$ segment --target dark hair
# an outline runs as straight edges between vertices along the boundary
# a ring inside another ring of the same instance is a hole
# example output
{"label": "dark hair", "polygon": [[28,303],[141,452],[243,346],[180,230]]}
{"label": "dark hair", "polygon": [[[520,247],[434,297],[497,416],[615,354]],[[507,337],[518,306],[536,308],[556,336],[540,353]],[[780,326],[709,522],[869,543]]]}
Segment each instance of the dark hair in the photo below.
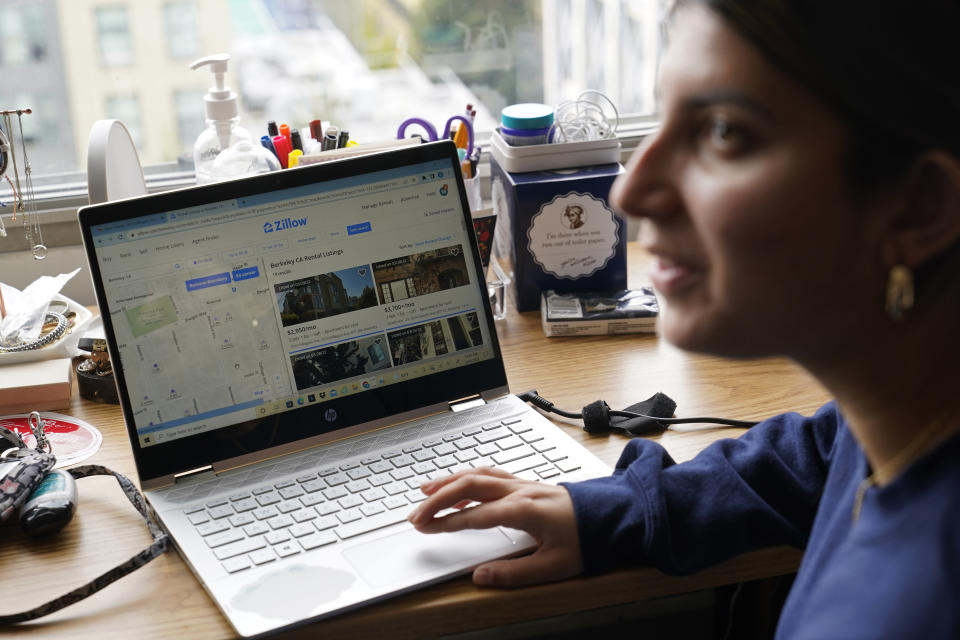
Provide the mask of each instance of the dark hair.
{"label": "dark hair", "polygon": [[776,65],[812,91],[846,123],[850,135],[848,174],[855,184],[872,185],[901,175],[918,155],[928,150],[942,150],[960,157],[960,39],[960,3],[956,0],[913,0],[908,3],[889,0],[677,0],[677,7],[699,2],[723,16],[733,28],[766,55]]}

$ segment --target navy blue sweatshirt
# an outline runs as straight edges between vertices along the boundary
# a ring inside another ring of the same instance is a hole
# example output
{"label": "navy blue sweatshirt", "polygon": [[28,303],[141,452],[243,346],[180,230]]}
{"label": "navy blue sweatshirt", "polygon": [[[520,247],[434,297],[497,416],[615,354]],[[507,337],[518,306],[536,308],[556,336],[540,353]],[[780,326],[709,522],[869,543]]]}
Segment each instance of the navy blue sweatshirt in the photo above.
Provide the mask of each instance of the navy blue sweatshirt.
{"label": "navy blue sweatshirt", "polygon": [[810,417],[787,413],[767,420],[737,439],[716,441],[691,461],[677,465],[660,445],[643,439],[630,440],[612,476],[565,485],[573,500],[586,572],[597,573],[613,566],[649,564],[669,574],[688,574],[746,551],[779,544],[790,544],[806,551],[778,625],[777,639],[886,638],[960,639],[960,436],[956,436],[912,465],[888,485],[867,489],[857,521],[852,518],[857,488],[870,472],[864,455],[832,402]]}

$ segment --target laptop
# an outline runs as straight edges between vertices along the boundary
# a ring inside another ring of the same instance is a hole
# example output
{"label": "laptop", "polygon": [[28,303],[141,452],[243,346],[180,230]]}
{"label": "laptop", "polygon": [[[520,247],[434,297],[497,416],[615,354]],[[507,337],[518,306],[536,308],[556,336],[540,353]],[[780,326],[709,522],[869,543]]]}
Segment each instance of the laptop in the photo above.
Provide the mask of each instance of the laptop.
{"label": "laptop", "polygon": [[144,493],[185,560],[239,634],[251,637],[298,625],[463,574],[482,562],[529,552],[536,545],[528,534],[504,528],[428,535],[415,531],[404,518],[424,497],[418,488],[424,480],[475,466],[497,466],[525,478],[553,482],[608,475],[610,468],[510,392],[454,145],[445,141],[238,180],[83,207],[79,219],[137,471]]}

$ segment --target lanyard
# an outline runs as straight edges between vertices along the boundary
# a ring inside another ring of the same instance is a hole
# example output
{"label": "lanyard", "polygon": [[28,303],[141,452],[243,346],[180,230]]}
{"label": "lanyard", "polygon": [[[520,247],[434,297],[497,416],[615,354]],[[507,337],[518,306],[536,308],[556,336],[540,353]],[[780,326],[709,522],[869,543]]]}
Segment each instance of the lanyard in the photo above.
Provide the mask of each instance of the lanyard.
{"label": "lanyard", "polygon": [[99,475],[111,475],[115,477],[127,498],[144,519],[153,539],[153,544],[121,564],[107,571],[84,585],[46,603],[24,612],[0,616],[0,627],[33,620],[42,617],[80,601],[146,564],[166,551],[168,546],[168,536],[150,512],[142,495],[128,478],[103,466],[97,465],[83,465],[69,469],[69,473],[76,479]]}

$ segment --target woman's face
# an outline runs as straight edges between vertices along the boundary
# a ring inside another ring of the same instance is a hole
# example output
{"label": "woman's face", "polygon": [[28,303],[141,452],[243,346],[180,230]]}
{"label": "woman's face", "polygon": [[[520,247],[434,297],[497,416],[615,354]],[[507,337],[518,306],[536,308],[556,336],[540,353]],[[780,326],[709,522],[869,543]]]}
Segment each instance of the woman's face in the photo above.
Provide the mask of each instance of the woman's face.
{"label": "woman's face", "polygon": [[845,131],[840,121],[809,92],[766,61],[762,55],[712,11],[694,4],[677,12],[662,65],[659,89],[660,129],[639,148],[610,195],[614,205],[626,214],[642,218],[640,240],[654,257],[651,277],[663,303],[660,329],[667,339],[683,348],[731,356],[789,355],[798,359],[821,356],[843,347],[834,337],[882,311],[883,267],[878,264],[879,244],[865,196],[856,196],[844,178]]}

